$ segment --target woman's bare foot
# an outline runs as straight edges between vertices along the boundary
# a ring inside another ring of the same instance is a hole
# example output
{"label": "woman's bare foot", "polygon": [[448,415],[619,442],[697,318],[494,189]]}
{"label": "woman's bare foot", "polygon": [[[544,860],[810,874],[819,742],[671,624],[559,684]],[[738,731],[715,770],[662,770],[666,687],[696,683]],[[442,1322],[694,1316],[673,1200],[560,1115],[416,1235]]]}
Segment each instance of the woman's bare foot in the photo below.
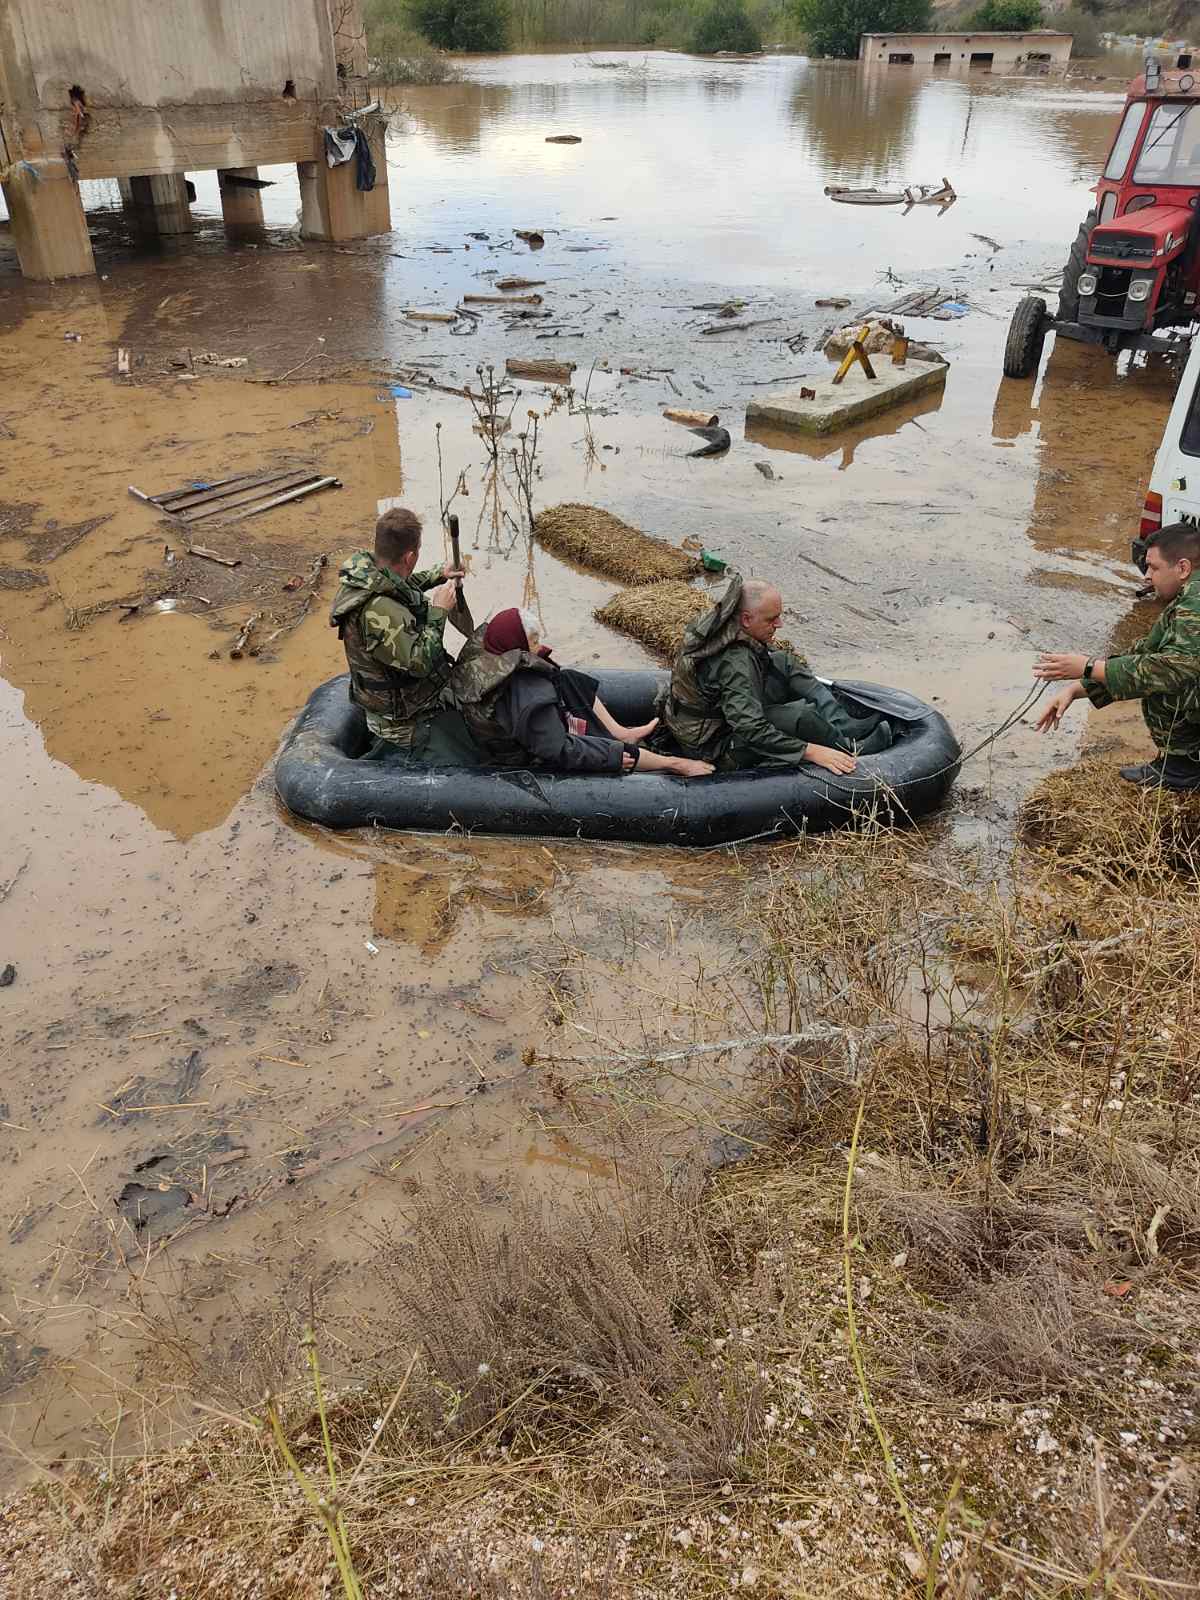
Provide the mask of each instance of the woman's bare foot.
{"label": "woman's bare foot", "polygon": [[652,734],[659,725],[659,719],[655,718],[645,724],[633,727],[623,727],[615,736],[623,742],[633,744],[638,744]]}
{"label": "woman's bare foot", "polygon": [[712,763],[684,758],[669,758],[672,762],[671,771],[680,776],[688,779],[711,775],[715,769]]}

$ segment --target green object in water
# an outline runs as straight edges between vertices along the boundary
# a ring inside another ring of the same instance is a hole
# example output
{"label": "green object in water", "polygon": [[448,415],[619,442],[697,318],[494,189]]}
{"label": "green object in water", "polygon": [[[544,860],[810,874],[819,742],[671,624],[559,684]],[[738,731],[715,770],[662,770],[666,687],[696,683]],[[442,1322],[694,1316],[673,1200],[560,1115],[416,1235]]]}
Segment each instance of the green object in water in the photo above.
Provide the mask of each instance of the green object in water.
{"label": "green object in water", "polygon": [[728,563],[723,559],[706,549],[702,549],[700,553],[701,564],[706,571],[720,574],[726,572]]}

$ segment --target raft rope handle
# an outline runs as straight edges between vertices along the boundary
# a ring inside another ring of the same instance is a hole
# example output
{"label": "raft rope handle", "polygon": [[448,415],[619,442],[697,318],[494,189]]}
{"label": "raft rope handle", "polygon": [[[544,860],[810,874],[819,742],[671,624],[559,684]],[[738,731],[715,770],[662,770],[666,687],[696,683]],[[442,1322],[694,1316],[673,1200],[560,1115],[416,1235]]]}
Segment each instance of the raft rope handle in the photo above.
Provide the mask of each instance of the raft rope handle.
{"label": "raft rope handle", "polygon": [[[1025,693],[1019,705],[993,730],[971,749],[959,756],[956,761],[948,763],[928,774],[923,774],[923,781],[938,777],[947,772],[958,769],[1013,728],[1033,706],[1049,686],[1049,681],[1035,681],[1033,687]],[[699,847],[702,852],[732,848],[765,839],[781,837],[778,829],[772,829],[742,838],[708,846]],[[867,792],[839,782],[830,773],[824,780],[826,785],[849,795],[861,796]]]}

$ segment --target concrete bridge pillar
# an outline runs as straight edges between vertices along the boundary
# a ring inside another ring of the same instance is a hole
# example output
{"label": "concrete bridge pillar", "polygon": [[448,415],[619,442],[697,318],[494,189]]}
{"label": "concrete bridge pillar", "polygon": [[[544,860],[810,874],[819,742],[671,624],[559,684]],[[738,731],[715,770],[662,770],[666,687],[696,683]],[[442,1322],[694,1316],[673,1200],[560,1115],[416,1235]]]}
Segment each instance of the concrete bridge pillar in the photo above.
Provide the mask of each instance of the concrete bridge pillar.
{"label": "concrete bridge pillar", "polygon": [[298,163],[302,207],[301,232],[305,238],[338,241],[370,236],[391,231],[390,206],[385,141],[386,123],[381,119],[372,128],[365,127],[376,169],[375,187],[369,191],[358,191],[356,184],[357,162],[353,159],[331,169],[323,154],[317,160]]}
{"label": "concrete bridge pillar", "polygon": [[161,235],[175,235],[193,232],[194,224],[191,214],[186,179],[182,172],[133,177],[128,181],[135,209],[146,226]]}
{"label": "concrete bridge pillar", "polygon": [[227,232],[233,238],[260,232],[264,226],[261,190],[236,181],[240,179],[258,179],[258,167],[240,167],[217,171],[223,218]]}
{"label": "concrete bridge pillar", "polygon": [[41,281],[90,275],[95,271],[93,252],[78,184],[73,180],[63,159],[40,158],[15,162],[3,187],[22,275]]}

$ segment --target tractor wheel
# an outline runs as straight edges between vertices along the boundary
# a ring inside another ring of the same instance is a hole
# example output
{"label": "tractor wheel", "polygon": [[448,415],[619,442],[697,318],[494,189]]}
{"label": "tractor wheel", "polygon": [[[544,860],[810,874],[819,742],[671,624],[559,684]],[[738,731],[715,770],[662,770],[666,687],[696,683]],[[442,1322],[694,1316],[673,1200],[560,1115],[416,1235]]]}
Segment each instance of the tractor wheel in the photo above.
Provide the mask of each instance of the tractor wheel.
{"label": "tractor wheel", "polygon": [[1041,298],[1036,296],[1026,296],[1019,303],[1012,317],[1004,351],[1003,368],[1006,377],[1024,379],[1036,376],[1040,362],[1047,332],[1046,302]]}
{"label": "tractor wheel", "polygon": [[1091,232],[1097,221],[1097,212],[1091,211],[1087,215],[1080,227],[1069,254],[1060,291],[1057,318],[1061,321],[1074,323],[1078,321],[1079,308],[1078,280],[1085,267]]}

